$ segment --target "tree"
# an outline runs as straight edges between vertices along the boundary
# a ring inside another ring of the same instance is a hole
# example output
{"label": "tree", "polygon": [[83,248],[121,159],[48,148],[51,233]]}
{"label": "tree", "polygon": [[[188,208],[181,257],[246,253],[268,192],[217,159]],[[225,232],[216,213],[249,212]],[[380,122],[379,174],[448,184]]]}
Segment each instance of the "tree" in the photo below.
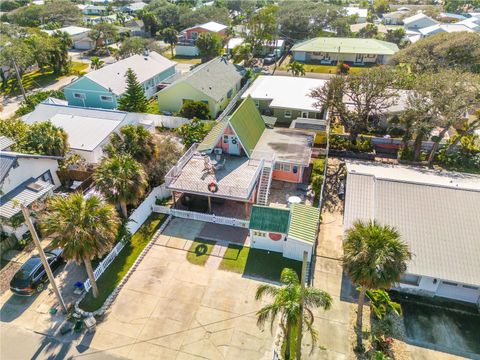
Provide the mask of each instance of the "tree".
{"label": "tree", "polygon": [[270,320],[270,328],[273,332],[274,323],[278,316],[280,317],[280,324],[285,336],[284,340],[285,344],[285,360],[290,359],[290,346],[292,333],[292,329],[297,327],[299,321],[299,317],[303,317],[303,324],[309,333],[312,339],[312,349],[316,342],[318,337],[317,331],[313,328],[314,317],[312,309],[321,307],[325,310],[329,310],[333,301],[329,294],[319,289],[311,287],[305,287],[303,294],[304,303],[303,310],[303,314],[301,313],[300,294],[300,281],[296,272],[293,269],[285,268],[282,271],[280,280],[281,286],[279,287],[268,284],[259,285],[256,292],[255,299],[260,300],[267,295],[273,299],[273,302],[265,306],[257,312],[257,325],[263,329],[266,322]]}
{"label": "tree", "polygon": [[180,137],[185,148],[186,149],[190,148],[194,143],[200,143],[205,137],[208,133],[208,129],[206,125],[198,119],[194,118],[191,122],[183,125],[177,129],[177,133]]}
{"label": "tree", "polygon": [[445,0],[444,3],[444,8],[446,12],[454,13],[465,12],[475,9],[480,7],[480,0]]}
{"label": "tree", "polygon": [[171,55],[173,59],[174,56],[174,48],[178,41],[178,32],[175,28],[171,27],[167,28],[165,28],[162,32],[162,40],[170,45]]}
{"label": "tree", "polygon": [[411,257],[408,247],[405,243],[401,241],[400,236],[396,229],[387,225],[383,226],[373,221],[367,222],[357,221],[346,233],[345,240],[343,246],[344,252],[343,263],[344,269],[353,283],[360,286],[356,324],[357,338],[357,347],[362,349],[362,333],[363,307],[367,290],[378,289],[387,289],[400,280],[401,275],[406,271],[407,267],[406,263]]}
{"label": "tree", "polygon": [[213,33],[209,32],[204,32],[199,35],[197,39],[195,44],[199,50],[199,55],[204,61],[208,61],[220,55],[222,50],[222,45],[221,40],[218,34]]}
{"label": "tree", "polygon": [[41,25],[42,14],[43,10],[43,6],[35,5],[31,5],[29,6],[25,6],[18,9],[7,15],[8,21],[12,23],[20,26],[29,27],[36,27]]}
{"label": "tree", "polygon": [[[150,26],[150,30],[153,37],[160,29],[160,31],[168,27],[173,27],[178,30],[180,27],[180,12],[182,8],[171,3],[166,0],[154,0],[147,5],[144,9],[143,16],[147,15],[147,20]],[[153,17],[154,21],[151,21],[152,16]],[[152,15],[148,15],[151,13]]]}
{"label": "tree", "polygon": [[243,62],[244,66],[248,67],[252,65],[253,57],[252,49],[251,45],[247,43],[247,44],[238,45],[233,48],[232,51],[232,61],[236,64]]}
{"label": "tree", "polygon": [[374,0],[373,3],[373,8],[375,12],[378,16],[380,16],[385,13],[389,11],[389,1],[387,0]]}
{"label": "tree", "polygon": [[478,34],[465,32],[455,32],[453,33],[439,33],[420,40],[396,53],[392,59],[393,64],[409,63],[413,71],[420,73],[427,71],[435,72],[444,69],[451,69],[480,73],[480,38]]}
{"label": "tree", "polygon": [[391,42],[396,44],[399,46],[404,46],[404,45],[406,34],[405,30],[402,28],[397,28],[399,29],[395,29],[391,30],[391,29],[387,30],[387,32],[384,36],[384,40],[388,42]]}
{"label": "tree", "polygon": [[37,105],[45,100],[50,97],[58,99],[65,99],[63,91],[59,90],[51,90],[49,91],[41,91],[35,92],[27,96],[27,101],[22,101],[19,108],[16,110],[15,115],[20,116],[26,115],[34,110]]}
{"label": "tree", "polygon": [[94,56],[90,58],[90,66],[93,70],[97,70],[101,68],[104,64],[104,61],[102,60],[97,56]]}
{"label": "tree", "polygon": [[352,144],[356,144],[356,140],[359,133],[375,125],[377,119],[385,113],[391,106],[395,104],[398,98],[397,92],[393,90],[396,79],[395,74],[391,69],[384,67],[370,69],[357,74],[339,75],[332,78],[326,86],[316,89],[311,92],[311,96],[317,100],[316,107],[320,109],[328,108],[334,113],[338,115],[342,124],[350,135],[350,140]]}
{"label": "tree", "polygon": [[123,95],[118,101],[118,110],[133,112],[146,112],[148,106],[148,102],[145,96],[144,90],[142,86],[138,81],[136,75],[130,67],[125,74],[127,85],[126,91]]}
{"label": "tree", "polygon": [[185,101],[179,113],[180,116],[185,117],[189,119],[193,119],[196,118],[205,120],[209,118],[209,114],[210,110],[207,104],[201,101]]}
{"label": "tree", "polygon": [[46,211],[40,219],[40,228],[52,239],[51,246],[64,249],[63,255],[66,259],[73,260],[79,263],[84,263],[92,288],[93,297],[97,297],[99,292],[94,275],[91,261],[95,258],[99,258],[109,251],[115,241],[119,225],[119,219],[113,206],[104,203],[96,196],[85,198],[81,192],[76,192],[67,197],[57,196],[49,198]]}
{"label": "tree", "polygon": [[112,41],[117,38],[118,33],[117,28],[112,24],[103,22],[98,24],[94,25],[89,33],[89,38],[94,41],[94,47],[93,51],[95,51],[99,48],[106,48],[108,41]]}
{"label": "tree", "polygon": [[69,148],[68,141],[68,135],[63,129],[54,125],[49,120],[44,122],[37,122],[29,126],[24,141],[24,148],[26,152],[37,154],[56,156],[64,156]]}
{"label": "tree", "polygon": [[16,151],[22,151],[23,149],[24,140],[28,130],[28,125],[19,118],[12,117],[8,119],[0,119],[0,136],[5,136],[15,141],[13,148]]}
{"label": "tree", "polygon": [[306,72],[305,71],[304,64],[300,63],[296,61],[293,61],[293,62],[287,65],[287,72],[292,72],[292,75],[295,76],[305,76]]}
{"label": "tree", "polygon": [[146,128],[141,125],[127,125],[122,127],[118,133],[114,133],[111,135],[109,144],[104,148],[104,152],[111,157],[118,155],[128,154],[132,156],[134,159],[142,164],[148,164],[156,155],[157,150],[154,137]]}
{"label": "tree", "polygon": [[227,25],[231,23],[231,19],[227,8],[222,6],[204,6],[202,7],[193,9],[191,8],[181,7],[179,10],[179,23],[180,29],[184,29],[200,24],[206,23],[212,21]]}
{"label": "tree", "polygon": [[165,180],[165,176],[170,169],[175,165],[182,154],[182,150],[177,141],[175,141],[168,137],[158,138],[156,144],[157,152],[156,156],[146,165],[146,173],[148,174],[150,187],[155,187],[161,185]]}
{"label": "tree", "polygon": [[367,24],[357,32],[357,36],[360,38],[373,38],[377,36],[378,32],[378,27],[373,24]]}
{"label": "tree", "polygon": [[146,174],[141,164],[134,160],[132,156],[128,154],[116,155],[110,158],[104,158],[99,165],[94,174],[94,178],[96,182],[97,186],[106,198],[113,203],[118,203],[125,218],[128,218],[127,205],[136,203],[144,194],[147,184]]}
{"label": "tree", "polygon": [[248,30],[246,37],[246,42],[251,44],[253,53],[254,55],[258,55],[261,51],[265,42],[273,40],[277,33],[276,13],[279,8],[275,5],[267,5],[259,10],[251,16],[246,26]]}
{"label": "tree", "polygon": [[71,62],[69,57],[68,50],[73,46],[73,41],[68,33],[60,31],[55,31],[52,36],[55,40],[55,51],[51,54],[53,69],[55,73],[60,74],[67,74],[69,70]]}
{"label": "tree", "polygon": [[42,10],[42,23],[47,23],[54,22],[60,24],[60,26],[77,24],[80,20],[82,15],[80,10],[75,4],[70,1],[66,0],[54,0],[56,1],[46,2]]}
{"label": "tree", "polygon": [[123,59],[131,56],[137,54],[142,54],[148,48],[149,40],[136,36],[131,37],[126,37],[122,42],[118,53],[119,57]]}
{"label": "tree", "polygon": [[158,30],[159,26],[157,19],[153,13],[144,9],[138,12],[138,16],[144,23],[145,32],[150,34],[151,38],[155,36]]}
{"label": "tree", "polygon": [[[0,51],[0,63],[13,69],[18,69],[18,77],[22,78],[25,72],[30,66],[34,65],[36,60],[34,54],[34,52],[26,41],[22,38],[18,38],[16,39],[12,39],[9,44],[5,45]],[[15,89],[12,85],[12,91]],[[15,68],[15,63],[17,67]]]}
{"label": "tree", "polygon": [[402,310],[401,305],[391,300],[390,296],[385,290],[381,289],[375,289],[373,290],[367,290],[366,295],[370,302],[371,312],[375,314],[377,318],[381,320],[385,318],[388,314],[392,313],[398,316],[402,316]]}

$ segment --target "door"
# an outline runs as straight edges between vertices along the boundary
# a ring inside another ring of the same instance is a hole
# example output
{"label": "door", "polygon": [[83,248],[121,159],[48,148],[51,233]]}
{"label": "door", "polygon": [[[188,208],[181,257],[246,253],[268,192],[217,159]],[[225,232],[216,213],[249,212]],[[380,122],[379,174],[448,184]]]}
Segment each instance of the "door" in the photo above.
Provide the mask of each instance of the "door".
{"label": "door", "polygon": [[362,59],[364,59],[364,55],[362,54],[356,54],[355,61],[355,63],[359,64],[363,64],[364,60]]}
{"label": "door", "polygon": [[234,135],[229,135],[229,154],[236,155],[240,155],[240,145],[238,140],[236,136]]}
{"label": "door", "polygon": [[303,118],[308,118],[309,114],[310,113],[306,111],[302,111],[301,116]]}

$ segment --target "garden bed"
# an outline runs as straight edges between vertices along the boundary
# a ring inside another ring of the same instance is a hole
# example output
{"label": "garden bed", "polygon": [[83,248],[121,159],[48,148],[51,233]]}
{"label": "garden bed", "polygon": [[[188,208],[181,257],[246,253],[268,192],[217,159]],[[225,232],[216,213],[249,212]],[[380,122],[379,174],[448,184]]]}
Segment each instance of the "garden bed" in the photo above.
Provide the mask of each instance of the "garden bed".
{"label": "garden bed", "polygon": [[358,159],[365,160],[375,160],[376,155],[374,151],[366,153],[362,152],[356,152],[348,150],[334,150],[330,149],[329,152],[329,156]]}
{"label": "garden bed", "polygon": [[95,299],[91,291],[89,291],[79,305],[82,310],[91,312],[100,308],[108,297],[114,290],[132,266],[140,254],[150,241],[157,230],[166,219],[166,215],[162,214],[152,213],[121,251],[106,270],[97,281],[99,292],[99,296]]}

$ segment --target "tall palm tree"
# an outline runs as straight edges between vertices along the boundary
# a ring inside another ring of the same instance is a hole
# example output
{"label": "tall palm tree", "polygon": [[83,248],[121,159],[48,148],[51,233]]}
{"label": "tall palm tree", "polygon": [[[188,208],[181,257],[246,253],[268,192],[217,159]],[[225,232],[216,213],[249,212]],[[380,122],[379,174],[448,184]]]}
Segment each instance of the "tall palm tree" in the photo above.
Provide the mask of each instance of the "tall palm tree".
{"label": "tall palm tree", "polygon": [[279,287],[267,284],[260,285],[257,289],[255,299],[260,300],[266,295],[273,297],[273,302],[259,310],[257,313],[257,325],[262,328],[267,321],[270,320],[270,329],[273,330],[274,323],[277,317],[280,316],[280,324],[285,335],[285,360],[290,359],[290,345],[292,332],[292,328],[297,326],[299,317],[303,316],[303,323],[310,334],[312,339],[312,348],[315,344],[318,336],[316,331],[313,327],[314,316],[311,308],[323,307],[326,311],[331,307],[332,299],[328,293],[316,288],[308,287],[304,289],[304,311],[302,316],[300,303],[301,285],[297,273],[293,270],[288,268],[284,268],[281,274],[280,282],[283,285]]}
{"label": "tall palm tree", "polygon": [[147,185],[147,178],[144,170],[141,164],[134,160],[130,154],[115,155],[110,158],[104,158],[98,167],[94,175],[94,178],[99,189],[110,201],[119,204],[123,215],[126,219],[128,217],[127,208],[127,204],[135,204],[144,193]]}
{"label": "tall palm tree", "polygon": [[63,248],[65,257],[78,263],[84,263],[92,288],[93,296],[98,297],[98,288],[94,276],[91,260],[104,254],[111,249],[116,237],[119,225],[117,213],[113,206],[105,203],[96,196],[85,199],[81,193],[74,193],[67,197],[57,196],[50,198],[48,202],[47,210],[40,219],[40,226],[43,231],[52,238],[52,245],[59,248]]}
{"label": "tall palm tree", "polygon": [[287,65],[287,72],[292,72],[293,76],[305,76],[306,72],[305,71],[304,64],[295,61]]}
{"label": "tall palm tree", "polygon": [[387,289],[400,280],[401,275],[406,271],[407,267],[406,263],[411,257],[408,247],[405,243],[401,241],[399,232],[394,228],[389,226],[383,226],[374,221],[366,222],[357,221],[347,232],[345,241],[343,246],[344,252],[343,262],[344,268],[353,283],[359,285],[360,287],[356,325],[357,331],[357,347],[362,349],[362,328],[363,308],[366,291],[372,289]]}

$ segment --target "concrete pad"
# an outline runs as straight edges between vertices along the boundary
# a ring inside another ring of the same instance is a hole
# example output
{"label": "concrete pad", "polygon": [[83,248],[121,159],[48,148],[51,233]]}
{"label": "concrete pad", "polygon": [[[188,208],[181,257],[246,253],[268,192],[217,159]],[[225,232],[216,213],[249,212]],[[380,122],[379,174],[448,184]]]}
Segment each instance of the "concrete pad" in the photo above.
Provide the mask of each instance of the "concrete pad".
{"label": "concrete pad", "polygon": [[190,248],[187,245],[188,240],[183,238],[171,236],[166,246],[178,249],[188,250]]}
{"label": "concrete pad", "polygon": [[168,242],[170,238],[170,236],[167,236],[163,234],[161,234],[157,239],[155,242],[155,244],[160,245],[166,245]]}
{"label": "concrete pad", "polygon": [[169,349],[170,348],[157,345],[147,342],[141,342],[134,345],[128,355],[130,359],[155,360],[172,360],[176,359],[177,351]]}
{"label": "concrete pad", "polygon": [[348,354],[350,345],[349,332],[349,328],[350,324],[343,324],[337,323],[333,321],[320,318],[315,318],[315,328],[317,329],[319,337],[319,345],[323,346],[329,350],[339,353],[344,354]]}
{"label": "concrete pad", "polygon": [[205,223],[200,221],[178,218],[173,218],[166,228],[163,233],[164,236],[168,236],[177,237],[185,239],[194,240],[198,235],[201,231]]}
{"label": "concrete pad", "polygon": [[138,338],[140,340],[144,341],[174,350],[179,350],[182,344],[188,324],[183,324],[180,322],[174,320],[162,318],[150,318],[145,325]]}
{"label": "concrete pad", "polygon": [[109,353],[119,356],[126,357],[132,348],[134,343],[135,343],[135,339],[121,334],[111,332],[97,327],[96,331],[90,344],[90,347],[100,350],[103,350]]}

